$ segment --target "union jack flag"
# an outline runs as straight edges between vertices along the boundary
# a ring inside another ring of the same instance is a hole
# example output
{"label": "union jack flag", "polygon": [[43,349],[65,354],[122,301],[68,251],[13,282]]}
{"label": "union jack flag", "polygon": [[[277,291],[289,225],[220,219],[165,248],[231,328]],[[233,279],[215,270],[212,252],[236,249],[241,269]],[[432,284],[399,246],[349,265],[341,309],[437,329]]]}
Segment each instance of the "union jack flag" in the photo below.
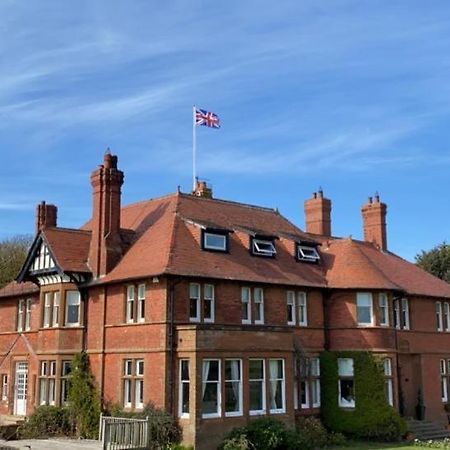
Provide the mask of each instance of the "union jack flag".
{"label": "union jack flag", "polygon": [[215,128],[220,128],[220,120],[218,116],[212,112],[209,112],[205,110],[196,108],[195,111],[195,125],[198,126],[205,126]]}

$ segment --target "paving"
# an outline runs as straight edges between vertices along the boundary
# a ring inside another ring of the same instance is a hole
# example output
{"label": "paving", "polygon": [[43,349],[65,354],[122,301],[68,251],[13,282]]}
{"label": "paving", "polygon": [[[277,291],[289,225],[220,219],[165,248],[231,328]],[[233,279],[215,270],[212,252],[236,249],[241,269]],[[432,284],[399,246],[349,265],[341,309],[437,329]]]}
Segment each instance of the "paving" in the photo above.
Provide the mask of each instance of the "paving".
{"label": "paving", "polygon": [[4,441],[6,440],[0,440],[0,450],[42,450],[65,449],[69,450],[73,449],[98,450],[102,448],[101,442],[97,440],[89,440],[67,439],[62,438],[56,439],[40,439],[18,440]]}

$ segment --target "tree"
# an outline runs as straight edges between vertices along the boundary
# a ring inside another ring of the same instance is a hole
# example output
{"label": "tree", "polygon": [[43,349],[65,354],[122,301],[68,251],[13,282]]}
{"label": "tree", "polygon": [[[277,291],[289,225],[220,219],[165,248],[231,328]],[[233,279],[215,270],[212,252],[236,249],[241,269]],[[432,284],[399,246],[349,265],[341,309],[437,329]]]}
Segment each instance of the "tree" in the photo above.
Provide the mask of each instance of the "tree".
{"label": "tree", "polygon": [[74,355],[71,365],[71,371],[68,395],[68,406],[75,424],[77,435],[83,438],[97,438],[100,412],[101,412],[100,399],[90,367],[88,354],[84,351]]}
{"label": "tree", "polygon": [[18,235],[11,238],[0,241],[0,289],[11,281],[15,279],[26,258],[30,246],[32,241],[32,237],[28,235]]}
{"label": "tree", "polygon": [[441,279],[450,283],[450,245],[444,241],[428,251],[423,251],[415,257],[417,265],[423,269]]}

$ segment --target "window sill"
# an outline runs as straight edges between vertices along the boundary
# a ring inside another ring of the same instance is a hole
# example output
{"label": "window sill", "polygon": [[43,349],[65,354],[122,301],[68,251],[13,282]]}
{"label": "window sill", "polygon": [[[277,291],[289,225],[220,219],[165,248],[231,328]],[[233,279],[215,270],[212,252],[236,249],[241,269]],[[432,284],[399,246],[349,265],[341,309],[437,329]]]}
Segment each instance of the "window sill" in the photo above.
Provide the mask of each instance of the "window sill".
{"label": "window sill", "polygon": [[264,415],[268,413],[264,410],[260,410],[258,411],[249,411],[249,415],[254,416],[260,415]]}
{"label": "window sill", "polygon": [[237,411],[239,412],[227,412],[225,413],[225,417],[241,417],[243,415],[242,411]]}
{"label": "window sill", "polygon": [[212,413],[210,414],[202,414],[202,419],[210,419],[219,418],[222,416],[218,413]]}
{"label": "window sill", "polygon": [[269,410],[270,414],[285,414],[286,412],[286,410],[284,409],[277,409],[275,410]]}

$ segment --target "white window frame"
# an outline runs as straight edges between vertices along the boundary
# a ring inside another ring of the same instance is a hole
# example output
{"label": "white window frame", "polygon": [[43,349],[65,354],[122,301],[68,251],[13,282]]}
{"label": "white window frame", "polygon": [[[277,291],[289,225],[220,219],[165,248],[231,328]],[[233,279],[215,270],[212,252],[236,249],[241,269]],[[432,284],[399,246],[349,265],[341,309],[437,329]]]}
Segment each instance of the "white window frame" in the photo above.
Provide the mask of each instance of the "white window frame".
{"label": "white window frame", "polygon": [[[75,327],[80,326],[81,320],[81,295],[79,291],[75,290],[69,290],[65,292],[66,303],[65,314],[65,326],[68,327]],[[78,308],[78,318],[77,322],[70,322],[68,321],[69,317],[69,308],[75,306],[79,307]],[[77,294],[76,303],[70,304],[69,300],[71,292],[72,293],[76,293]]]}
{"label": "white window frame", "polygon": [[[189,286],[189,321],[192,322],[200,322],[201,306],[201,287],[199,283],[190,283]],[[191,301],[195,299],[196,305],[196,316],[191,316]],[[192,295],[192,290],[195,286],[197,289],[197,295]]]}
{"label": "white window frame", "polygon": [[[295,292],[293,291],[287,291],[286,295],[287,299],[286,298],[287,306],[287,324],[293,326],[296,324],[296,311],[295,296]],[[289,311],[290,309],[291,313],[292,320],[289,320]]]}
{"label": "white window frame", "polygon": [[59,291],[55,291],[53,294],[52,316],[52,327],[57,327],[59,326],[60,318],[60,308],[61,300],[60,302],[61,294]]}
{"label": "white window frame", "polygon": [[[356,399],[353,399],[353,402],[350,404],[346,403],[342,403],[341,392],[341,379],[351,379],[353,382],[353,387],[355,382],[354,377],[354,362],[353,358],[338,358],[338,403],[339,407],[347,409],[354,409],[356,405]],[[351,362],[351,373],[341,373],[339,365],[339,360],[350,360]]]}
{"label": "white window frame", "polygon": [[437,331],[442,332],[443,330],[443,317],[442,304],[440,301],[436,301],[438,302],[435,302],[436,315],[436,319]]}
{"label": "white window frame", "polygon": [[17,331],[20,332],[24,331],[25,319],[25,299],[19,299],[18,303],[17,316]]}
{"label": "white window frame", "polygon": [[[281,414],[286,412],[286,407],[285,384],[285,362],[283,358],[272,358],[268,360],[269,364],[269,381],[270,391],[271,391],[273,382],[277,382],[281,381],[281,389],[282,403],[281,408],[270,408],[270,414]],[[281,362],[282,374],[281,378],[277,376],[276,378],[272,378],[272,375],[270,369],[271,362]]]}
{"label": "white window frame", "polygon": [[[227,251],[227,235],[219,233],[216,233],[204,231],[203,236],[203,248],[205,249],[219,251],[223,251],[223,252]],[[223,246],[217,246],[213,244],[208,244],[208,237],[211,236],[223,238]]]}
{"label": "white window frame", "polygon": [[299,326],[307,326],[308,324],[308,315],[307,300],[307,296],[306,292],[298,292],[297,294],[298,308],[298,322]]}
{"label": "white window frame", "polygon": [[[311,404],[313,408],[318,408],[321,404],[321,397],[320,374],[320,359],[315,357],[316,358],[310,358],[310,365],[311,387]],[[316,390],[316,401],[314,401],[314,396],[313,394]]]}
{"label": "white window frame", "polygon": [[[253,291],[253,297],[255,309],[255,318],[254,323],[257,324],[264,324],[264,292],[263,288],[257,287],[255,287]],[[257,315],[256,312],[259,311],[259,319],[256,319]]]}
{"label": "white window frame", "polygon": [[[145,366],[144,359],[137,359],[135,362],[135,367],[134,390],[134,405],[135,409],[144,409],[144,374]],[[142,402],[140,398],[140,397],[142,397]]]}
{"label": "white window frame", "polygon": [[301,403],[300,405],[301,409],[310,409],[310,392],[309,379],[305,377],[300,379],[300,386],[304,385],[304,389],[301,389],[304,394],[305,397],[304,402],[299,402]]}
{"label": "white window frame", "polygon": [[[389,326],[389,302],[388,295],[385,293],[379,293],[378,295],[379,315],[379,322],[380,326],[386,327]],[[382,321],[382,316],[381,311],[384,311],[384,315],[385,319],[386,320]]]}
{"label": "white window frame", "polygon": [[[188,384],[188,411],[190,408],[190,374],[189,359],[184,358],[180,359],[179,366],[179,389],[178,404],[179,402],[178,413],[180,418],[189,418],[189,412],[183,412],[183,407],[184,399],[183,395],[184,389],[183,390],[184,385]],[[183,364],[187,364],[187,369],[188,375],[187,379],[183,379]]]}
{"label": "white window frame", "polygon": [[8,374],[2,374],[1,380],[2,386],[2,401],[4,401],[8,400]]}
{"label": "white window frame", "polygon": [[124,363],[123,370],[123,408],[132,408],[133,396],[132,391],[133,359],[125,359],[123,365]]}
{"label": "white window frame", "polygon": [[445,332],[446,332],[450,331],[450,307],[448,302],[444,302],[443,305],[443,328]]}
{"label": "white window frame", "polygon": [[[204,388],[203,386],[208,383],[212,384],[214,383],[216,384],[217,402],[217,407],[216,412],[212,413],[201,413],[202,415],[201,417],[206,419],[209,418],[216,418],[221,417],[222,405],[221,390],[222,392],[221,385],[222,387],[221,378],[221,359],[207,358],[202,360],[202,392]],[[218,380],[209,381],[203,379],[203,371],[205,362],[218,362]],[[203,407],[203,394],[201,401]]]}
{"label": "white window frame", "polygon": [[[274,243],[272,240],[268,240],[256,238],[252,238],[252,254],[260,256],[275,256],[277,253]],[[269,248],[264,248],[267,247]]]}
{"label": "white window frame", "polygon": [[320,260],[320,256],[317,251],[316,247],[311,247],[298,244],[297,247],[297,259],[300,261],[311,261],[315,262]]}
{"label": "white window frame", "polygon": [[146,310],[145,306],[146,300],[146,283],[142,283],[138,285],[137,293],[138,291],[137,304],[137,321],[140,322],[145,322],[145,314]]}
{"label": "white window frame", "polygon": [[[251,322],[251,304],[252,292],[250,287],[244,287],[241,287],[241,318],[242,324],[250,324]],[[245,320],[242,316],[243,309],[242,309],[246,304],[247,317]],[[245,299],[244,292],[248,292],[248,295]]]}
{"label": "white window frame", "polygon": [[387,399],[388,403],[390,406],[394,406],[393,399],[393,390],[392,369],[392,363],[391,358],[385,358],[383,361],[383,368],[385,379],[385,384],[387,391]]}
{"label": "white window frame", "polygon": [[409,306],[409,302],[407,298],[402,298],[401,301],[401,326],[402,324],[404,330],[410,330],[410,321]]}
{"label": "white window frame", "polygon": [[394,299],[393,304],[394,321],[395,327],[396,329],[400,329],[402,328],[401,319],[401,304],[400,299],[396,298],[398,299]]}
{"label": "white window frame", "polygon": [[[215,320],[215,292],[214,285],[212,284],[205,284],[203,287],[203,298],[204,306],[206,302],[210,302],[210,305],[211,317],[207,318],[205,316],[205,312],[203,309],[203,321],[206,323],[213,323]],[[207,297],[207,287],[211,289],[211,295]]]}
{"label": "white window frame", "polygon": [[241,359],[233,358],[226,358],[225,361],[225,369],[227,362],[237,361],[239,365],[239,378],[235,378],[227,379],[226,376],[226,370],[224,377],[224,384],[229,383],[239,383],[238,390],[238,401],[239,407],[238,411],[233,411],[227,412],[225,407],[226,399],[225,400],[224,405],[225,417],[237,417],[243,415],[243,399],[242,380],[243,376],[242,375],[242,371],[243,365]]}
{"label": "white window frame", "polygon": [[[361,327],[368,327],[373,326],[374,322],[373,305],[373,298],[372,293],[368,292],[357,292],[356,305],[356,315],[357,325]],[[359,316],[358,312],[359,308],[366,308],[369,307],[370,315],[370,321],[368,322],[362,322],[360,321],[358,316]],[[368,299],[369,301],[369,305],[360,305],[360,301],[364,300],[362,299]]]}
{"label": "white window frame", "polygon": [[29,331],[31,328],[31,320],[32,304],[32,300],[31,298],[27,298],[25,302],[25,331]]}
{"label": "white window frame", "polygon": [[440,362],[440,367],[441,389],[441,401],[445,404],[448,400],[448,388],[447,367],[447,363],[445,359],[441,359]]}
{"label": "white window frame", "polygon": [[263,373],[262,374],[263,378],[250,378],[250,372],[249,375],[248,382],[255,382],[260,382],[262,386],[261,390],[262,400],[261,405],[262,403],[262,410],[250,410],[250,403],[249,406],[249,415],[253,416],[266,414],[267,409],[266,398],[266,373],[265,360],[261,358],[250,358],[249,361],[249,367],[251,361],[258,361],[262,362],[262,369]]}
{"label": "white window frame", "polygon": [[129,323],[133,323],[135,320],[135,286],[133,285],[129,285],[127,286],[126,297],[126,322]]}
{"label": "white window frame", "polygon": [[45,328],[49,328],[51,324],[52,301],[53,299],[53,292],[45,292],[44,297],[44,302],[43,327]]}

